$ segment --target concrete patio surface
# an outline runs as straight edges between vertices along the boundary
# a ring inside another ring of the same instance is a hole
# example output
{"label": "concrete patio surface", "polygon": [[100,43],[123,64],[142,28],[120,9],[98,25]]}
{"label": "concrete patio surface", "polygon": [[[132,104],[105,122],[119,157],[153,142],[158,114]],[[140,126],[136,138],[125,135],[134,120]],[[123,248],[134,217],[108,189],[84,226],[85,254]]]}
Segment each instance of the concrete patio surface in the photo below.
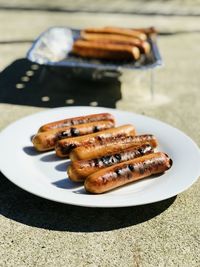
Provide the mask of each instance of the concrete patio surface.
{"label": "concrete patio surface", "polygon": [[[144,206],[112,209],[95,209],[76,207],[52,202],[32,195],[20,189],[5,178],[3,174],[0,174],[0,266],[31,266],[67,266],[112,267],[116,266],[129,267],[171,267],[200,267],[200,261],[200,193],[200,184],[199,180],[186,191],[170,199]],[[119,25],[126,27],[132,26],[139,27],[154,25],[160,32],[158,43],[164,62],[164,67],[156,70],[154,74],[154,99],[151,98],[149,86],[149,73],[123,71],[118,88],[121,95],[121,99],[116,100],[116,108],[150,116],[168,123],[184,132],[200,146],[200,125],[199,121],[200,107],[200,63],[199,59],[200,51],[200,22],[198,1],[185,1],[189,14],[184,7],[179,9],[180,1],[168,1],[174,14],[171,17],[163,7],[161,1],[153,1],[151,5],[144,1],[140,5],[136,0],[137,6],[129,8],[130,12],[120,11],[120,2],[122,6],[124,1],[117,1],[115,10],[111,4],[105,10],[105,4],[99,4],[99,12],[95,13],[95,5],[90,5],[89,1],[77,1],[77,6],[70,1],[68,5],[62,1],[58,1],[56,8],[67,9],[62,12],[55,10],[44,10],[45,1],[28,2],[22,1],[11,1],[9,7],[5,0],[0,5],[0,71],[0,87],[2,99],[0,97],[0,128],[3,129],[12,122],[26,115],[35,113],[45,109],[43,105],[28,105],[6,101],[5,95],[10,93],[6,85],[13,83],[13,90],[17,95],[16,83],[24,83],[24,90],[29,90],[29,84],[21,80],[31,68],[26,67],[22,61],[17,62],[22,69],[15,69],[14,61],[23,59],[33,40],[43,31],[52,26],[58,25],[79,28],[90,26]],[[37,84],[36,89],[41,91],[43,84]],[[142,14],[131,14],[134,10]],[[33,83],[38,76],[31,78]],[[139,12],[143,6],[145,12]],[[87,5],[87,12],[83,9]],[[143,82],[138,81],[138,76]]]}

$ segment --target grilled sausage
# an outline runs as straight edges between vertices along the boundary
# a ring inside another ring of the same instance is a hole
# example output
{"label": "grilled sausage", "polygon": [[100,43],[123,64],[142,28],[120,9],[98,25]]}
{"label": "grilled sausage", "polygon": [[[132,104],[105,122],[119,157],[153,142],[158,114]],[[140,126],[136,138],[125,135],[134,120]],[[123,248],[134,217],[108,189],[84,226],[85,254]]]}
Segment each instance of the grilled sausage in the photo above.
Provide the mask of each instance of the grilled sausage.
{"label": "grilled sausage", "polygon": [[57,141],[65,138],[85,135],[108,129],[114,127],[114,122],[112,121],[96,121],[98,122],[93,122],[85,124],[81,124],[67,127],[60,128],[49,130],[50,131],[41,132],[35,135],[32,140],[34,147],[39,151],[46,151],[50,150],[54,148]]}
{"label": "grilled sausage", "polygon": [[62,157],[68,157],[70,152],[76,147],[80,146],[84,146],[88,144],[94,144],[94,146],[99,144],[103,145],[110,142],[115,140],[116,142],[120,140],[122,138],[127,136],[131,136],[135,135],[135,129],[132,125],[128,124],[129,125],[124,125],[116,128],[112,128],[104,131],[100,131],[100,132],[87,135],[78,137],[70,138],[65,139],[58,141],[55,148],[57,156]]}
{"label": "grilled sausage", "polygon": [[131,36],[139,39],[144,41],[145,40],[147,39],[147,35],[143,32],[137,30],[124,28],[114,27],[105,27],[103,28],[88,28],[84,30],[82,30],[86,33],[98,33],[113,34],[117,34],[125,36]]}
{"label": "grilled sausage", "polygon": [[120,150],[123,150],[130,147],[135,146],[135,147],[140,146],[144,144],[149,144],[153,147],[157,147],[158,143],[155,136],[148,134],[144,135],[130,136],[128,136],[121,138],[120,142],[116,142],[116,140],[111,140],[110,142],[103,145],[101,144],[92,144],[86,145],[83,147],[81,146],[76,148],[71,151],[70,156],[71,161],[87,159],[97,158],[101,157],[107,154],[112,154]]}
{"label": "grilled sausage", "polygon": [[99,170],[119,163],[122,162],[142,156],[154,152],[153,148],[149,145],[144,145],[140,147],[132,147],[118,152],[114,154],[105,155],[102,157],[89,160],[84,160],[76,161],[72,162],[67,171],[68,173],[69,178],[73,181],[78,182],[84,181],[86,177],[95,172]]}
{"label": "grilled sausage", "polygon": [[106,192],[113,189],[132,182],[136,181],[154,174],[162,173],[169,169],[172,165],[172,160],[165,154],[161,152],[157,152],[159,153],[154,153],[118,164],[101,170],[92,174],[86,178],[84,185],[86,191],[97,194]]}
{"label": "grilled sausage", "polygon": [[124,45],[130,45],[138,47],[141,53],[145,53],[145,54],[149,53],[151,48],[149,43],[146,41],[142,41],[134,37],[130,36],[126,36],[114,34],[105,34],[99,33],[101,34],[91,33],[87,33],[82,31],[81,34],[82,39],[92,42],[99,42],[105,44],[105,45],[110,43],[110,44],[114,43]]}
{"label": "grilled sausage", "polygon": [[140,50],[136,46],[125,44],[127,45],[112,43],[104,43],[92,41],[82,40],[78,39],[80,40],[75,41],[73,45],[73,53],[78,55],[82,57],[96,58],[109,59],[116,60],[120,60],[135,59],[135,60],[139,59],[140,55]]}
{"label": "grilled sausage", "polygon": [[38,132],[42,132],[47,131],[53,129],[65,127],[72,126],[74,125],[88,123],[98,121],[103,121],[108,120],[114,123],[115,121],[114,117],[112,114],[108,113],[101,113],[97,114],[94,114],[77,117],[69,118],[62,120],[57,121],[45,124],[39,128]]}

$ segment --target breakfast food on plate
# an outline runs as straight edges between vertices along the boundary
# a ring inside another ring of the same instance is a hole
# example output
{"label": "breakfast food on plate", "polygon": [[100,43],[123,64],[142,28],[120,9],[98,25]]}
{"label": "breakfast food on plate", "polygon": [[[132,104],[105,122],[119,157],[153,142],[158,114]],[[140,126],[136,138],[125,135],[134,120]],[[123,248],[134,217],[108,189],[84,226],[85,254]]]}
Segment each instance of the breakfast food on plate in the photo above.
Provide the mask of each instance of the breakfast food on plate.
{"label": "breakfast food on plate", "polygon": [[127,148],[135,146],[136,147],[141,146],[145,144],[149,144],[153,147],[156,147],[158,143],[155,136],[148,134],[144,134],[146,135],[139,135],[125,136],[120,138],[120,140],[115,140],[117,139],[110,140],[104,144],[98,143],[89,144],[87,145],[78,147],[72,150],[70,154],[70,158],[73,162],[75,160],[90,159],[95,158],[102,157],[107,154],[111,154],[116,152],[120,150],[123,150]]}
{"label": "breakfast food on plate", "polygon": [[135,134],[135,129],[133,125],[127,124],[128,125],[124,125],[95,133],[78,137],[74,137],[61,140],[58,141],[55,147],[56,153],[57,156],[62,157],[68,157],[70,152],[75,148],[80,146],[84,146],[90,144],[94,144],[94,146],[99,145],[99,144],[104,145],[110,142],[114,141],[118,142],[123,138],[127,136],[134,136]]}
{"label": "breakfast food on plate", "polygon": [[33,137],[32,142],[35,148],[39,151],[46,151],[50,150],[54,148],[57,141],[63,139],[70,137],[73,137],[85,135],[112,128],[115,126],[113,120],[108,120],[106,121],[97,121],[83,124],[79,124],[71,126],[53,129],[49,130],[50,131],[40,132],[38,133]]}
{"label": "breakfast food on plate", "polygon": [[100,113],[98,114],[93,114],[82,116],[75,117],[71,118],[67,118],[62,120],[57,121],[48,123],[44,125],[39,128],[38,132],[42,132],[47,131],[51,129],[59,128],[64,127],[71,126],[79,124],[81,124],[98,121],[104,121],[108,120],[113,122],[114,124],[115,120],[114,117],[112,114],[108,113]]}
{"label": "breakfast food on plate", "polygon": [[93,158],[89,160],[83,160],[73,161],[70,165],[67,170],[68,175],[71,180],[78,182],[85,181],[86,177],[93,173],[102,169],[119,163],[139,157],[154,152],[154,148],[151,145],[147,144],[148,145],[144,145],[137,147],[132,147],[122,150],[120,150],[112,154],[104,154],[104,156],[99,158]]}
{"label": "breakfast food on plate", "polygon": [[112,60],[138,60],[142,54],[148,55],[151,50],[151,46],[150,41],[151,35],[157,33],[153,27],[149,28],[133,29],[129,28],[111,27],[104,27],[102,28],[87,28],[82,30],[79,38],[74,41],[72,52],[75,54],[82,57],[93,58],[105,59]]}
{"label": "breakfast food on plate", "polygon": [[126,184],[136,181],[154,174],[162,173],[169,169],[172,165],[172,161],[165,153],[157,152],[134,159],[100,170],[92,174],[87,177],[84,183],[85,190],[89,192],[98,194],[106,192]]}
{"label": "breakfast food on plate", "polygon": [[[158,140],[154,135],[148,134],[136,135],[136,130],[134,126],[130,124],[122,125],[115,128],[115,119],[113,115],[108,113],[95,114],[70,118],[45,124],[39,128],[38,133],[31,139],[36,150],[41,151],[48,151],[54,148],[57,156],[62,158],[66,158],[70,157],[71,162],[67,170],[69,179],[75,182],[84,182],[85,190],[90,193],[98,194],[103,193],[150,176],[154,174],[161,174],[168,170],[172,165],[172,161],[166,153],[154,151],[158,146]],[[146,32],[146,34],[151,34],[151,32]]]}

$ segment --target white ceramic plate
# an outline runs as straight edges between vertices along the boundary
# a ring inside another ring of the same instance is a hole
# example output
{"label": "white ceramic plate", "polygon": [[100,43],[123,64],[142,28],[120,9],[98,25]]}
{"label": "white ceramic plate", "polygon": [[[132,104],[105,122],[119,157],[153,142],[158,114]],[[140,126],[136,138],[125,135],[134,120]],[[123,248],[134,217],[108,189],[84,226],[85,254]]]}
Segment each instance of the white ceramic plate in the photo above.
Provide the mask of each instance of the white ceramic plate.
{"label": "white ceramic plate", "polygon": [[[139,205],[150,203],[166,199],[176,195],[185,190],[195,182],[200,174],[200,151],[196,144],[187,136],[177,129],[157,120],[144,116],[118,110],[112,109],[88,107],[65,107],[61,108],[52,109],[29,116],[15,122],[2,131],[0,135],[0,157],[1,171],[8,179],[23,189],[41,197],[55,201],[75,205],[93,207],[121,207]],[[32,147],[31,137],[38,129],[41,125],[51,121],[62,119],[66,117],[71,117],[102,112],[110,112],[116,117],[117,125],[129,123],[134,124],[139,134],[149,133],[153,134],[158,138],[159,144],[158,150],[166,152],[173,160],[173,165],[171,169],[159,177],[146,179],[126,186],[101,195],[92,195],[85,193],[82,185],[73,183],[66,177],[66,168],[70,161],[56,158],[54,152],[42,153],[36,153]]]}

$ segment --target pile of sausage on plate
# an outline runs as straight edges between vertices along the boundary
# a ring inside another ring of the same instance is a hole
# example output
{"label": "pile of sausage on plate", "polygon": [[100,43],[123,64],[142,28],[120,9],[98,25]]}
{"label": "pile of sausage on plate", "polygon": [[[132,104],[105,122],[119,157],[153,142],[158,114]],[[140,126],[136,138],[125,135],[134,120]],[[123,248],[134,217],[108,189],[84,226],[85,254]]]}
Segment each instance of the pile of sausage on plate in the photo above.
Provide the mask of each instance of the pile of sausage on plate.
{"label": "pile of sausage on plate", "polygon": [[150,176],[154,174],[162,174],[172,166],[172,161],[165,152],[155,152],[158,142],[155,136],[149,134],[137,135],[135,127],[130,124],[122,125],[115,128],[115,119],[111,113],[101,113],[65,119],[47,124],[40,127],[37,134],[33,137],[32,142],[37,151],[48,151],[54,149],[57,156],[63,158],[70,158],[71,162],[67,170],[69,179],[75,182],[83,182],[86,191],[92,193],[103,193],[124,185]]}
{"label": "pile of sausage on plate", "polygon": [[85,29],[80,32],[80,37],[74,42],[72,52],[77,55],[86,58],[92,58],[114,60],[138,60],[142,54],[148,55],[151,49],[151,45],[149,41],[151,37],[156,35],[156,31],[154,27],[148,28],[141,28],[136,29],[115,27],[105,27],[103,28],[89,28]]}

